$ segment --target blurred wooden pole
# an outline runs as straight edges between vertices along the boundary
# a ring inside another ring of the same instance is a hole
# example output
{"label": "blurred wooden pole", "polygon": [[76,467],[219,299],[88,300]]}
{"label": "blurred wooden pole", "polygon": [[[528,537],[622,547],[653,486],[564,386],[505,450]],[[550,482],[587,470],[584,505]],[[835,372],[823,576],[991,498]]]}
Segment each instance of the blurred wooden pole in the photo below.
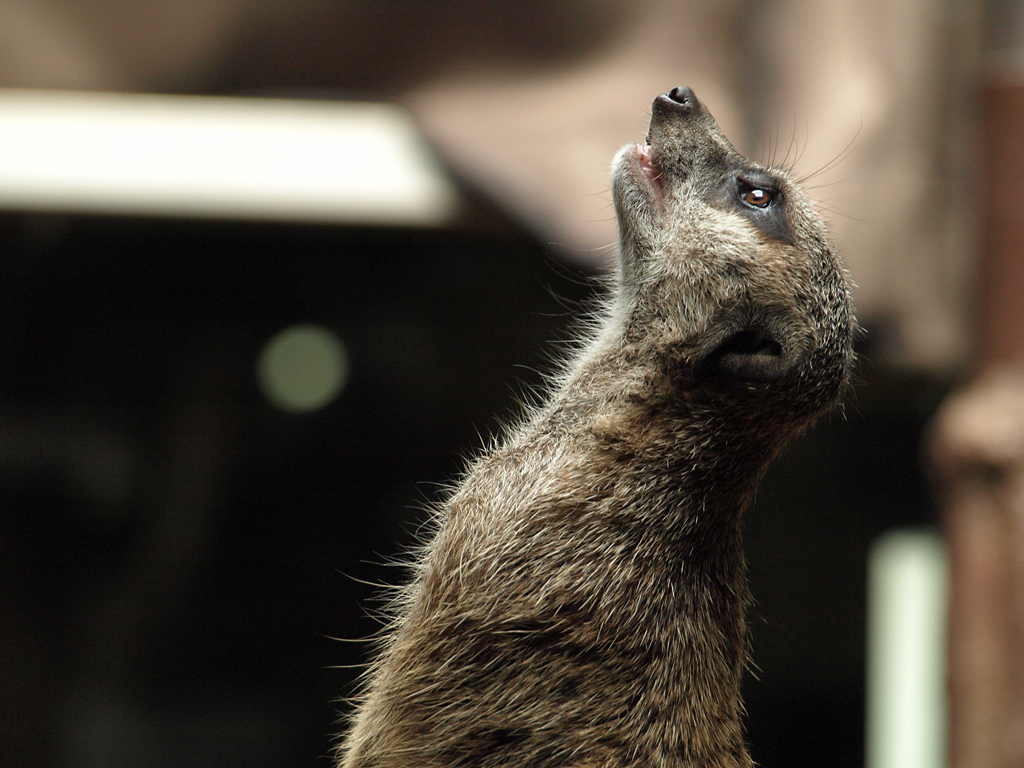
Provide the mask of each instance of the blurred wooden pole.
{"label": "blurred wooden pole", "polygon": [[1024,204],[1024,71],[1024,48],[1020,48],[1020,83],[997,82],[982,86],[981,109],[984,169],[982,181],[984,208],[982,212],[983,244],[977,310],[978,341],[983,365],[1024,362]]}
{"label": "blurred wooden pole", "polygon": [[949,691],[950,695],[949,768],[1019,768],[1024,765],[1024,209],[1016,191],[1024,185],[1024,36],[1014,23],[1004,25],[1011,3],[993,2],[989,60],[1003,65],[999,73],[983,85],[980,96],[984,161],[982,183],[984,192],[981,215],[984,239],[979,268],[976,326],[979,355],[977,376],[945,403],[933,425],[929,455],[943,493],[945,531],[950,553]]}
{"label": "blurred wooden pole", "polygon": [[940,474],[944,495],[944,524],[951,566],[949,645],[950,738],[949,747],[950,768],[1019,768],[1024,765],[1024,367],[991,367],[945,403],[933,426],[931,457]]}

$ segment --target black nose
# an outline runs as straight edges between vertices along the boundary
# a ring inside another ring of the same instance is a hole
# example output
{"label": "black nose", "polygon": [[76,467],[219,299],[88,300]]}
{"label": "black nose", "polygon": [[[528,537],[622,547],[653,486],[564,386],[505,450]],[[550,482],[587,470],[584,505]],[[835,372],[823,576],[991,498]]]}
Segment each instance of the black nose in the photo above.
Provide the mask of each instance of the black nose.
{"label": "black nose", "polygon": [[687,87],[675,87],[667,95],[669,99],[683,106],[695,106],[698,102],[692,90]]}
{"label": "black nose", "polygon": [[677,116],[688,115],[696,115],[702,113],[704,109],[701,103],[691,89],[687,87],[673,88],[669,93],[659,95],[655,101],[668,109],[669,113]]}

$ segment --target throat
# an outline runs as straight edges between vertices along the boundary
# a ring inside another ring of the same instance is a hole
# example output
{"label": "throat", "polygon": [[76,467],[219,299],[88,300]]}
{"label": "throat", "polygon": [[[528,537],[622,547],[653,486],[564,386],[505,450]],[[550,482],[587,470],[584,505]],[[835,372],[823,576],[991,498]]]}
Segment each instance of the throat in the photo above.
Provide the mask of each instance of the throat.
{"label": "throat", "polygon": [[742,717],[743,711],[740,686],[744,660],[746,590],[714,582],[708,590],[696,583],[685,588],[674,618],[662,625],[661,653],[651,662],[644,676],[643,710],[635,715],[637,732],[643,734],[654,765],[746,765]]}
{"label": "throat", "polygon": [[617,593],[613,585],[605,595],[603,606],[608,611],[597,620],[615,633],[608,639],[618,652],[613,660],[631,680],[622,680],[634,701],[643,703],[629,715],[629,729],[642,737],[653,765],[750,765],[744,749],[740,684],[745,661],[746,615],[749,598],[737,524],[735,532],[708,538],[703,531],[679,538],[675,551],[666,557],[664,544],[659,558],[652,552],[637,553],[633,573],[626,579],[631,567],[624,562],[615,564],[623,585]]}

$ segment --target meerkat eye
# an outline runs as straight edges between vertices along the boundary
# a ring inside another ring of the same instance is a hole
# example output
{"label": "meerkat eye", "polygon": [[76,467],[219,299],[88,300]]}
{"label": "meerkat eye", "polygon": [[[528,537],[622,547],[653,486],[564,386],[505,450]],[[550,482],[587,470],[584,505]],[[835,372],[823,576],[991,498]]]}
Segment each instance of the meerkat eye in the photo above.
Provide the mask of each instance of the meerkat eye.
{"label": "meerkat eye", "polygon": [[765,208],[772,202],[774,195],[769,191],[759,188],[752,188],[742,192],[742,200],[749,205],[760,208]]}

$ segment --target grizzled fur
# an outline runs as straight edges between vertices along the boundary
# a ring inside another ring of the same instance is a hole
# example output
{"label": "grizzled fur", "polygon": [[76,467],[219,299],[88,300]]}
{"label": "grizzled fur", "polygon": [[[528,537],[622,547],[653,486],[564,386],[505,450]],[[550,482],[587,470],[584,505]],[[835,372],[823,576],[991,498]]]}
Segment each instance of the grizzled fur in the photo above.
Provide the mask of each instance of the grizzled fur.
{"label": "grizzled fur", "polygon": [[677,89],[655,100],[648,144],[627,146],[616,157],[611,179],[621,233],[618,275],[598,325],[541,404],[500,444],[476,460],[438,512],[437,534],[425,550],[379,658],[368,673],[366,692],[339,757],[345,768],[472,766],[599,767],[752,766],[744,742],[740,693],[748,597],[739,521],[772,457],[838,401],[850,369],[852,318],[847,279],[807,199],[783,171],[750,163],[731,147],[704,106],[686,89]]}

